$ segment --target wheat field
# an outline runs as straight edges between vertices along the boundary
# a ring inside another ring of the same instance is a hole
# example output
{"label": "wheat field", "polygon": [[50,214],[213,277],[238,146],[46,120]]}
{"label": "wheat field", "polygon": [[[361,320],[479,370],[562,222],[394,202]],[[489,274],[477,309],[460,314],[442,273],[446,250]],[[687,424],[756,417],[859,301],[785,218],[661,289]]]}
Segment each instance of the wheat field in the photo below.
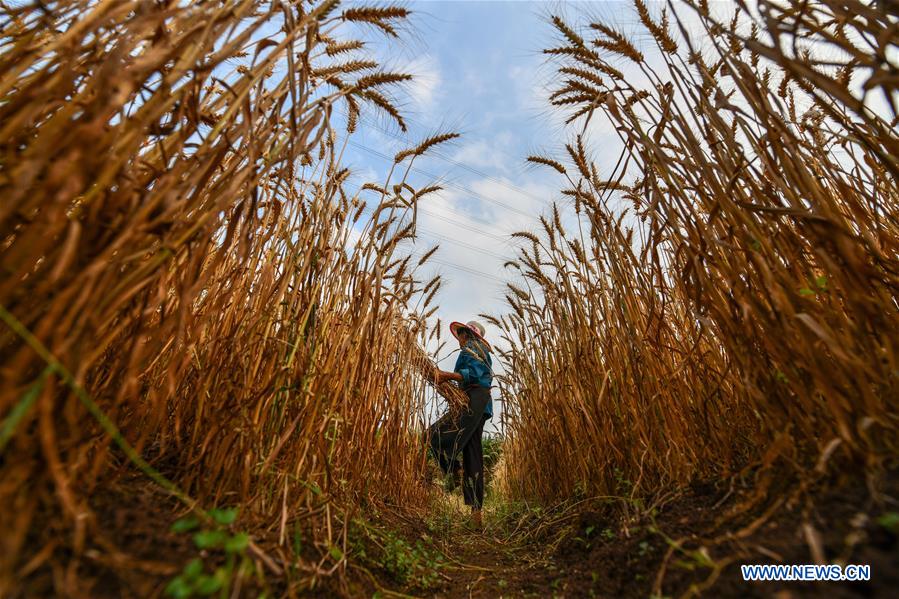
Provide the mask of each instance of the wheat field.
{"label": "wheat field", "polygon": [[[737,2],[725,13],[704,0],[632,6],[641,29],[635,34],[585,14],[547,18],[557,43],[542,51],[553,68],[549,109],[564,115],[563,154],[521,157],[552,174],[559,189],[532,230],[515,233],[504,311],[482,316],[496,330],[506,437],[491,447],[491,508],[486,535],[460,546],[462,507],[435,488],[425,442],[423,413],[436,402],[463,410],[467,398],[453,386],[434,386],[433,346],[441,341],[440,278],[422,274],[437,247],[415,256],[405,242],[415,237],[418,204],[442,186],[410,184],[415,160],[460,137],[447,129],[408,142],[379,180],[357,185],[343,157],[365,113],[407,130],[394,94],[413,77],[380,65],[359,32],[375,33],[395,45],[408,35],[409,6],[337,2],[58,0],[0,4],[0,445],[0,596],[460,596],[548,595],[548,578],[528,579],[552,550],[581,534],[575,523],[600,504],[612,535],[644,520],[700,482],[721,486],[722,528],[701,546],[714,552],[822,492],[854,485],[885,506],[899,447],[899,213],[895,4],[850,0]],[[670,541],[634,595],[700,594],[714,585],[731,558],[717,559],[692,587],[666,577],[688,541]],[[616,165],[595,161],[589,131],[599,120],[612,127],[624,148]],[[110,517],[109,502],[139,503],[156,492],[144,526]],[[825,551],[811,519],[803,517],[804,543],[815,557]],[[128,529],[141,530],[151,558],[119,541]],[[586,587],[551,587],[565,596],[581,596]],[[639,83],[623,75],[624,63],[644,74]],[[687,21],[702,28],[701,44],[687,34]]]}

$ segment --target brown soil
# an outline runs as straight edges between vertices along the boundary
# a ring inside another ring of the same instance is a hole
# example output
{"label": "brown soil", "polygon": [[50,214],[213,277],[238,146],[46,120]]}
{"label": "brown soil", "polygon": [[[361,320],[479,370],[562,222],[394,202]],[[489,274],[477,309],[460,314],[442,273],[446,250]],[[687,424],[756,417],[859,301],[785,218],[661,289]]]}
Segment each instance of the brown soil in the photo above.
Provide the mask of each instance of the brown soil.
{"label": "brown soil", "polygon": [[42,547],[42,558],[26,568],[34,572],[21,579],[22,586],[12,597],[16,599],[57,596],[53,589],[64,588],[71,597],[122,598],[160,597],[166,584],[196,553],[189,536],[170,533],[169,528],[179,507],[171,496],[143,478],[133,477],[114,487],[96,489],[91,499],[92,519],[95,523],[79,557],[75,559],[70,549],[71,533],[61,522],[56,532],[53,518],[46,518],[48,525],[39,535],[29,539],[29,547]]}
{"label": "brown soil", "polygon": [[[759,517],[759,510],[740,516],[729,516],[737,506],[733,500],[720,501],[726,494],[710,485],[697,485],[657,510],[656,514],[630,523],[626,530],[601,509],[564,515],[524,546],[493,537],[489,532],[469,535],[456,543],[457,560],[469,566],[447,569],[450,580],[432,594],[436,597],[650,597],[662,565],[666,564],[661,586],[662,596],[681,596],[694,589],[709,597],[895,597],[899,581],[899,544],[896,527],[877,524],[878,515],[897,511],[897,503],[875,506],[863,484],[844,484],[840,490],[814,496],[814,503],[778,507],[765,525],[741,538],[725,538],[724,532],[741,530]],[[772,563],[815,564],[803,523],[807,522],[817,532],[826,561],[871,565],[871,582],[817,582],[813,583],[743,582],[739,564]],[[886,496],[899,498],[899,477],[890,478]],[[708,561],[693,552],[705,546]],[[671,547],[675,541],[682,551]]]}
{"label": "brown soil", "polygon": [[[661,596],[680,597],[695,587],[708,597],[893,597],[899,587],[899,540],[896,525],[877,521],[882,514],[899,512],[899,504],[889,498],[899,497],[899,476],[889,477],[883,491],[887,503],[875,504],[864,484],[843,482],[838,491],[811,494],[814,500],[778,506],[765,524],[739,538],[726,537],[755,521],[770,502],[763,498],[754,509],[737,511],[738,501],[713,485],[696,485],[650,513],[625,521],[611,504],[580,504],[575,508],[517,520],[513,527],[487,517],[483,531],[475,531],[457,521],[439,532],[419,519],[395,515],[380,524],[410,545],[421,539],[426,547],[440,549],[445,557],[437,575],[425,588],[401,582],[375,563],[351,567],[344,585],[329,579],[312,592],[296,592],[295,596],[431,596],[440,598],[493,597],[650,597],[664,563]],[[168,532],[179,506],[150,484],[132,480],[118,487],[99,491],[92,502],[102,536],[92,537],[77,562],[68,552],[50,547],[47,558],[24,579],[14,598],[50,597],[61,581],[71,580],[72,597],[161,597],[166,584],[197,552],[187,535]],[[738,565],[750,563],[814,564],[809,538],[817,536],[826,561],[871,565],[872,581],[860,583],[805,583],[743,582]],[[41,547],[53,542],[55,532],[49,527],[30,546]],[[281,596],[288,588],[269,575],[269,596]],[[261,588],[246,586],[239,596],[256,597]],[[261,547],[267,547],[266,539],[256,537]],[[810,537],[806,524],[816,531]]]}

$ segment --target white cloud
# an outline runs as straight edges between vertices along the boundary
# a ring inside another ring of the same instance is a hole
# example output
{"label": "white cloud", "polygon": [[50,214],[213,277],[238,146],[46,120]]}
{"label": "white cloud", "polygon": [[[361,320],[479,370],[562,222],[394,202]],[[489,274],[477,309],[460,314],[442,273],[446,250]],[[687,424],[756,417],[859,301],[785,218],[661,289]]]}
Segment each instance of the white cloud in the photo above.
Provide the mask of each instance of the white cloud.
{"label": "white cloud", "polygon": [[[426,251],[435,243],[440,244],[440,250],[435,254],[433,263],[424,272],[440,272],[445,281],[437,299],[441,307],[437,314],[445,324],[452,320],[468,320],[480,313],[500,314],[507,310],[503,298],[505,291],[504,281],[516,280],[515,271],[503,267],[504,262],[515,258],[517,242],[510,237],[512,233],[521,230],[533,230],[536,224],[535,217],[549,208],[553,195],[551,186],[529,182],[513,182],[507,179],[481,178],[467,181],[464,186],[474,192],[476,196],[451,188],[429,196],[422,203],[418,218],[419,238],[415,248],[416,253]],[[513,212],[483,198],[501,202],[522,212]],[[488,325],[488,335],[498,336],[498,331],[491,331]]]}
{"label": "white cloud", "polygon": [[497,153],[497,146],[508,146],[510,138],[509,133],[498,133],[488,141],[481,140],[465,144],[458,148],[451,156],[452,160],[480,169],[497,170],[501,172],[508,172],[508,164],[502,155]]}
{"label": "white cloud", "polygon": [[442,79],[440,67],[438,62],[431,54],[424,54],[414,59],[400,71],[412,74],[414,78],[406,87],[407,91],[416,111],[426,112],[432,108],[439,95]]}

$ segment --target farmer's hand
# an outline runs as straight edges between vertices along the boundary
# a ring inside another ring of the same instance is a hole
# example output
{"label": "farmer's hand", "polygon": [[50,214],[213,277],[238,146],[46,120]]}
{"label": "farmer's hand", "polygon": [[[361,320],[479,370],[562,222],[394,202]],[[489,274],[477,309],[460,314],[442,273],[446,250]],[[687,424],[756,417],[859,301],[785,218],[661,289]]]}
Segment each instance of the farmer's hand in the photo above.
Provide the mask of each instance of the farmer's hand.
{"label": "farmer's hand", "polygon": [[461,378],[456,372],[439,371],[439,369],[435,378],[436,384],[440,385],[445,382],[453,380],[461,380]]}

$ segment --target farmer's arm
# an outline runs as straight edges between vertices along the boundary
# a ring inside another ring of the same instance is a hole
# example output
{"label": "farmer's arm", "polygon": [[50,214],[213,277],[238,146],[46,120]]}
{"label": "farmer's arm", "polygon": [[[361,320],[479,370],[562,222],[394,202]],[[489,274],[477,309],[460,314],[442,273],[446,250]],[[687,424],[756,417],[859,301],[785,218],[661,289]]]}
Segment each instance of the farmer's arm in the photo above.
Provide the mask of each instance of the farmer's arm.
{"label": "farmer's arm", "polygon": [[464,380],[463,375],[457,372],[450,372],[446,371],[438,370],[436,377],[437,384],[439,384],[448,381],[454,381],[463,382]]}
{"label": "farmer's arm", "polygon": [[447,381],[457,381],[461,383],[466,383],[467,381],[469,370],[469,366],[467,357],[463,351],[457,359],[453,372],[437,370],[436,379],[437,385]]}

